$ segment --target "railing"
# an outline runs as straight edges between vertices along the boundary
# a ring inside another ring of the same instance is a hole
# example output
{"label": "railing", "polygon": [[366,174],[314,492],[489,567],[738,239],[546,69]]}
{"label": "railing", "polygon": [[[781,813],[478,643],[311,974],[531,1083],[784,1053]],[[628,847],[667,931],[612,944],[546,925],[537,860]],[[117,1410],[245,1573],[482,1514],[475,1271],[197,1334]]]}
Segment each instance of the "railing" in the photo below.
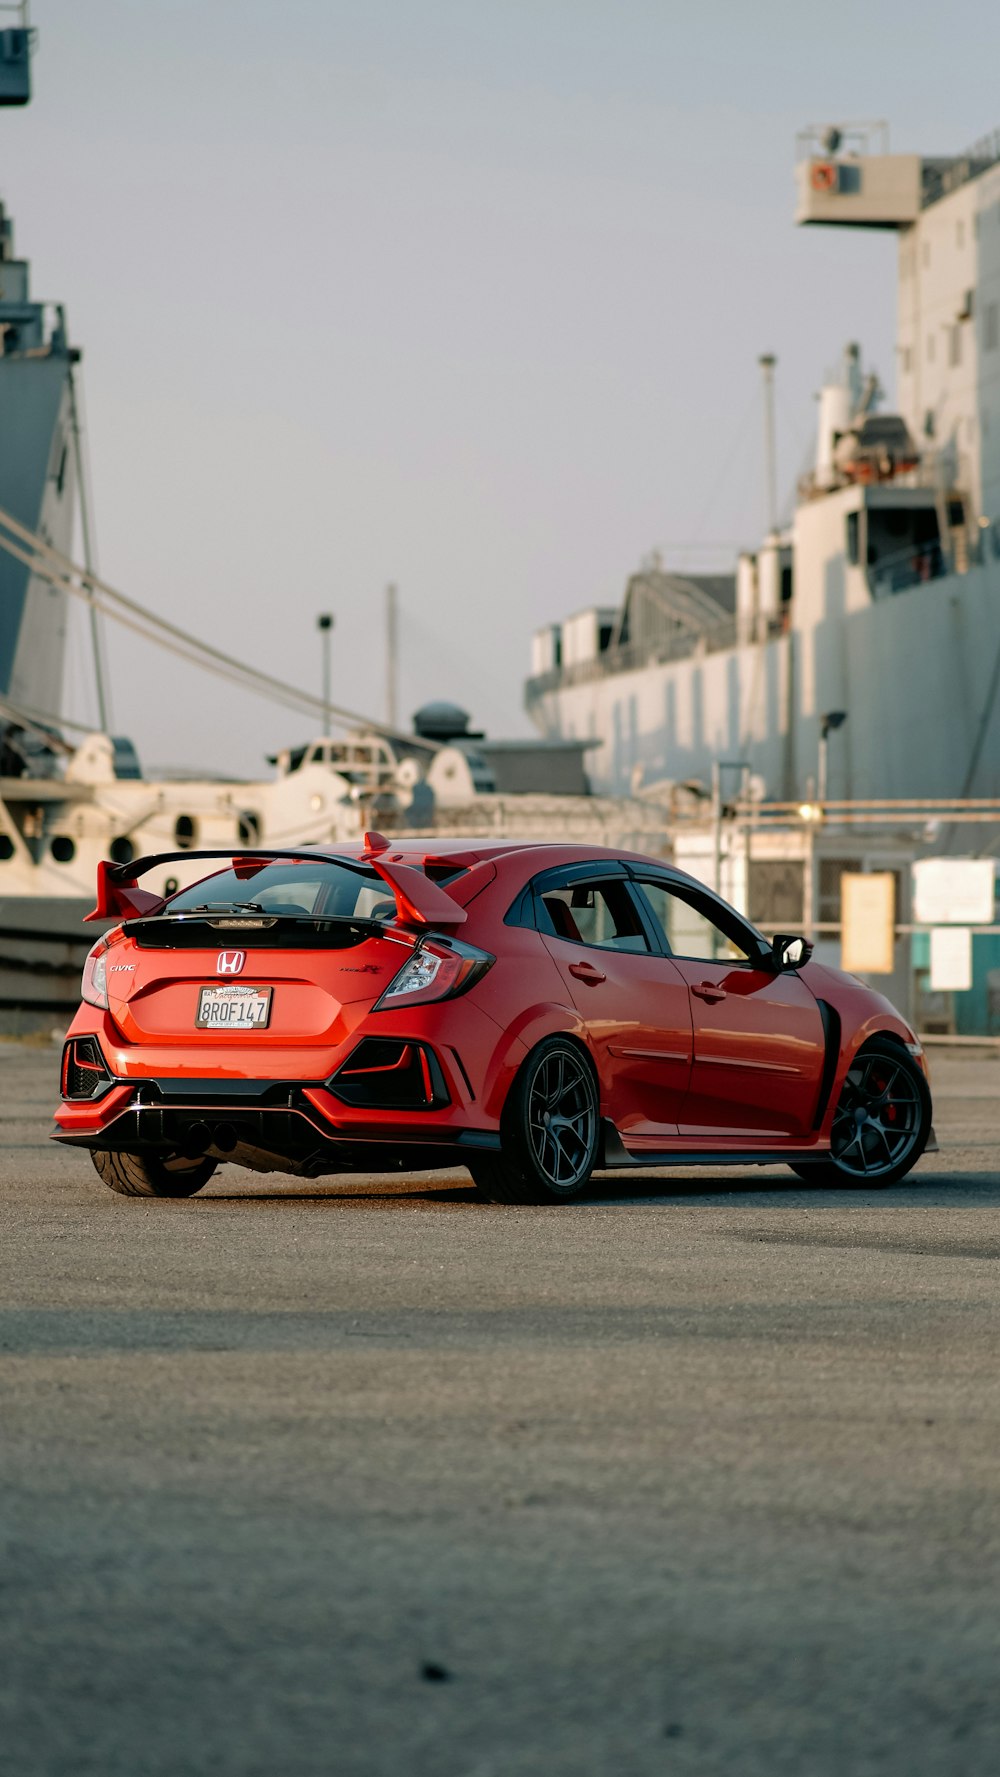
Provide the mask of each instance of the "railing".
{"label": "railing", "polygon": [[[918,798],[809,799],[760,801],[737,799],[728,805],[733,821],[741,826],[798,828],[811,827],[818,832],[825,826],[849,827],[902,825],[923,828],[932,821],[942,827],[953,824],[985,824],[1000,826],[1000,798]],[[709,819],[703,808],[695,808],[687,817],[689,824],[706,826]],[[683,817],[678,810],[671,818],[679,824]]]}
{"label": "railing", "polygon": [[868,583],[874,598],[895,594],[982,563],[985,553],[985,542],[988,537],[993,555],[1000,559],[1000,524],[994,524],[978,536],[969,537],[966,533],[960,533],[954,545],[946,550],[939,541],[913,544],[870,565],[868,572]]}
{"label": "railing", "polygon": [[868,581],[873,597],[878,598],[899,593],[920,584],[935,580],[952,572],[951,558],[946,555],[938,541],[920,545],[914,545],[881,560],[869,568]]}
{"label": "railing", "polygon": [[610,676],[726,650],[736,645],[738,638],[736,618],[726,618],[702,632],[684,632],[669,641],[610,648],[593,658],[567,664],[533,676],[526,681],[525,696],[527,702],[548,692]]}
{"label": "railing", "polygon": [[931,162],[924,162],[921,207],[925,208],[978,177],[1000,160],[1000,130],[996,130],[973,144],[965,153],[938,166]]}

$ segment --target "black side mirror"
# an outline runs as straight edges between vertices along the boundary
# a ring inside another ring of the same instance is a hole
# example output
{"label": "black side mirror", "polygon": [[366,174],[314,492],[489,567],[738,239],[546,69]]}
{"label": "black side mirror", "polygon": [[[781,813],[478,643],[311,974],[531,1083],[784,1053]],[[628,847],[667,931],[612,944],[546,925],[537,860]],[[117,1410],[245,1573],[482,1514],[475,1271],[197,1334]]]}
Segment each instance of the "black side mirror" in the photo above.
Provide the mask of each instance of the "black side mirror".
{"label": "black side mirror", "polygon": [[780,933],[774,936],[770,952],[772,964],[776,972],[793,971],[807,963],[813,951],[813,945],[800,935]]}

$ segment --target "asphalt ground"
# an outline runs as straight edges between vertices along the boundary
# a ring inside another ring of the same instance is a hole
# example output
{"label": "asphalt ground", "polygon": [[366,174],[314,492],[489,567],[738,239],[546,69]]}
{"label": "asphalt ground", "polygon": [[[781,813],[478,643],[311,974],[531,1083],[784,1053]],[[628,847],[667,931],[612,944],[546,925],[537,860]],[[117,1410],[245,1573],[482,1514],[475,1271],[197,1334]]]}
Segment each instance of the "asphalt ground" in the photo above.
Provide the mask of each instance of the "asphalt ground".
{"label": "asphalt ground", "polygon": [[519,1210],[476,1203],[463,1173],[305,1183],[221,1169],[204,1194],[185,1203],[119,1199],[102,1187],[86,1156],[48,1142],[57,1051],[0,1045],[0,1768],[6,1777],[313,1777],[581,1777],[662,1773],[978,1775],[1000,1771],[1000,1313],[1000,1061],[950,1054],[934,1066],[940,1152],[890,1192],[809,1190],[782,1170],[620,1176],[578,1207]]}

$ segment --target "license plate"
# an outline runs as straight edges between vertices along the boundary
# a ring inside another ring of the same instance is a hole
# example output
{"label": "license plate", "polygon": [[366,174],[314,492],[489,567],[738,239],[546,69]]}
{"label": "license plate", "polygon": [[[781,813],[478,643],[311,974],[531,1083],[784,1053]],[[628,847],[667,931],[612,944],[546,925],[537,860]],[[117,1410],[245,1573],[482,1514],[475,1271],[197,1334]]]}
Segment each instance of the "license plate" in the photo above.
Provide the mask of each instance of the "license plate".
{"label": "license plate", "polygon": [[254,1030],[266,1028],[268,1024],[273,990],[270,986],[263,987],[240,983],[228,983],[223,985],[203,986],[200,991],[195,1025],[199,1029]]}

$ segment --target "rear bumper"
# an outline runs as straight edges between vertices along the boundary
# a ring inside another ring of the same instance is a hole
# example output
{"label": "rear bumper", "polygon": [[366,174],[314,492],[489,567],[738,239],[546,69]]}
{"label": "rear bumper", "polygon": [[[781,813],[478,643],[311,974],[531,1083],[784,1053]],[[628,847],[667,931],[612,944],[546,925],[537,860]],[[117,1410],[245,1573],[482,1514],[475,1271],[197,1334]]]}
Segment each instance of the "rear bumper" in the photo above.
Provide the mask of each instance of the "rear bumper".
{"label": "rear bumper", "polygon": [[347,1171],[426,1169],[464,1163],[473,1153],[498,1150],[498,1132],[461,1126],[450,1117],[424,1112],[409,1115],[351,1111],[320,1082],[162,1080],[116,1082],[99,1100],[64,1102],[56,1112],[53,1138],[65,1144],[110,1151],[201,1154],[261,1171],[281,1171],[311,1177]]}

